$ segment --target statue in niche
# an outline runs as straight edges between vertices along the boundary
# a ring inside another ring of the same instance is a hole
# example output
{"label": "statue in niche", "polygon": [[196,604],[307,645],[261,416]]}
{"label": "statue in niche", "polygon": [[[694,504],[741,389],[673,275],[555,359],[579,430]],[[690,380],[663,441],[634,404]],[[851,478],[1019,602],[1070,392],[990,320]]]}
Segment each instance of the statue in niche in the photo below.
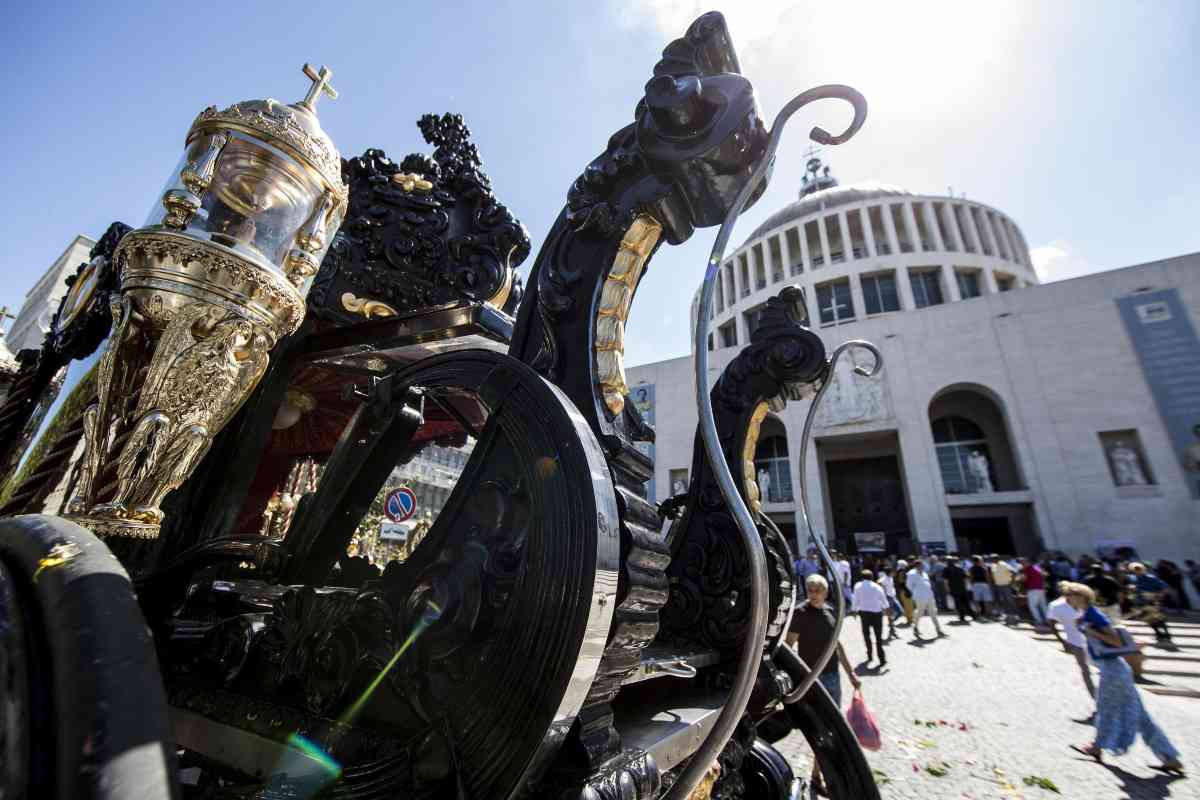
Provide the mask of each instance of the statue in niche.
{"label": "statue in niche", "polygon": [[769,493],[771,482],[770,475],[767,469],[763,468],[757,472],[757,480],[761,498],[763,502],[771,502]]}
{"label": "statue in niche", "polygon": [[816,417],[816,425],[823,427],[863,423],[889,416],[882,375],[867,378],[854,371],[856,359],[849,357],[839,360],[830,379],[831,383]]}
{"label": "statue in niche", "polygon": [[972,450],[967,458],[967,467],[975,485],[975,492],[995,492],[991,478],[989,461],[986,455],[980,450]]}
{"label": "statue in niche", "polygon": [[1141,486],[1150,484],[1143,469],[1137,452],[1121,440],[1117,440],[1108,452],[1115,480],[1116,486]]}

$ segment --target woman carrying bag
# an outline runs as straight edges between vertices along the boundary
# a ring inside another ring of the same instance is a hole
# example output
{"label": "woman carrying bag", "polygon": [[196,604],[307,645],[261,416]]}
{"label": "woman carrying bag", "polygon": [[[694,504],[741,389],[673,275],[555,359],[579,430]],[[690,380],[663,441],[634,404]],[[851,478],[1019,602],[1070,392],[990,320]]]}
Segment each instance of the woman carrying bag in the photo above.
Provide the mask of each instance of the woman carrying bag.
{"label": "woman carrying bag", "polygon": [[1163,761],[1161,765],[1150,765],[1153,769],[1167,774],[1184,775],[1178,752],[1145,709],[1136,688],[1132,670],[1120,656],[1137,648],[1127,631],[1114,628],[1109,618],[1094,606],[1095,594],[1091,588],[1080,584],[1068,584],[1064,594],[1070,606],[1081,612],[1077,625],[1087,640],[1089,653],[1100,670],[1095,724],[1096,736],[1093,742],[1083,747],[1072,745],[1073,750],[1101,762],[1104,749],[1121,755],[1134,743],[1139,732],[1149,748]]}

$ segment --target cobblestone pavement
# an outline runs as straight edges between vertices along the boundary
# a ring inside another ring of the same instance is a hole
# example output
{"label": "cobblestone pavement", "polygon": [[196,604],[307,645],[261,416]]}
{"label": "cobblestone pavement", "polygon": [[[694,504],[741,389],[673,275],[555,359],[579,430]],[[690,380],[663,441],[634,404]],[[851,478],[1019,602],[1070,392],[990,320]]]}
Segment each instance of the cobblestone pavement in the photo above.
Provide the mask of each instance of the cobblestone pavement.
{"label": "cobblestone pavement", "polygon": [[[886,800],[917,797],[923,800],[1003,798],[1077,798],[1089,800],[1159,800],[1163,798],[1200,798],[1200,622],[1171,623],[1177,649],[1148,648],[1147,676],[1152,683],[1143,686],[1143,700],[1149,712],[1181,751],[1188,778],[1165,777],[1147,767],[1158,762],[1141,741],[1122,757],[1107,755],[1102,766],[1071,751],[1067,745],[1089,743],[1094,729],[1082,722],[1093,710],[1073,657],[1064,652],[1052,636],[1036,632],[1026,624],[1013,629],[998,623],[960,625],[945,614],[940,620],[949,637],[916,646],[908,628],[897,628],[901,637],[888,645],[888,667],[880,672],[864,669],[865,650],[857,618],[848,617],[841,637],[851,663],[858,664],[865,698],[883,732],[884,748],[867,756]],[[812,755],[803,737],[795,733],[777,744],[799,774],[807,776]],[[1129,623],[1138,641],[1154,642],[1144,625]],[[1024,783],[1026,778],[1047,778],[1059,791]],[[843,709],[849,702],[852,690],[843,676]],[[927,620],[922,622],[923,636],[933,631]]]}

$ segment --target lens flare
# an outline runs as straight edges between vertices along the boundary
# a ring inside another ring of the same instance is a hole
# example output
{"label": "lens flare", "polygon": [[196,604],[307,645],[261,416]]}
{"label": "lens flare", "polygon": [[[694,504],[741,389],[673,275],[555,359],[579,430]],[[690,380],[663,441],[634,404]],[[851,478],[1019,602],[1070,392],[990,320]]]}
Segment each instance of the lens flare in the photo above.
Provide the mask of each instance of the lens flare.
{"label": "lens flare", "polygon": [[[343,767],[318,745],[295,731],[285,740],[289,748],[273,772],[276,780],[283,779],[292,791],[300,791],[299,797],[311,797],[341,776]],[[426,599],[424,611],[408,636],[388,662],[355,701],[337,720],[338,726],[350,724],[357,716],[390,671],[421,634],[437,621],[442,615],[442,608],[431,599]]]}
{"label": "lens flare", "polygon": [[354,720],[386,676],[407,650],[426,629],[440,618],[442,610],[434,601],[427,599],[425,611],[414,626],[412,631],[397,651],[374,679],[370,683],[359,697],[338,719],[339,724],[349,724]]}

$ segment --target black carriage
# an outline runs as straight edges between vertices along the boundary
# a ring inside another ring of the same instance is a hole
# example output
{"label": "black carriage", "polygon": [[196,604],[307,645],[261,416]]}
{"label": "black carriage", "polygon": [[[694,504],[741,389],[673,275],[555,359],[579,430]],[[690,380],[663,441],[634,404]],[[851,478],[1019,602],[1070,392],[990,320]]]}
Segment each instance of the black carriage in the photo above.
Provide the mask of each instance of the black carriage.
{"label": "black carriage", "polygon": [[[722,222],[769,153],[766,131],[720,15],[707,14],[665,50],[634,116],[578,178],[523,287],[516,270],[531,250],[524,228],[496,198],[462,118],[447,114],[418,122],[433,151],[394,161],[377,149],[343,162],[316,125],[314,106],[330,75],[306,68],[314,87],[297,105],[258,100],[200,114],[154,224],[135,230],[114,222],[75,277],[42,350],[21,354],[21,370],[0,413],[0,563],[1,797],[521,798],[794,797],[801,784],[771,742],[798,728],[818,754],[834,797],[877,797],[869,769],[836,707],[781,641],[794,597],[789,546],[759,511],[756,485],[744,466],[766,409],[821,383],[829,367],[821,342],[806,326],[799,289],[772,298],[751,341],[710,393],[723,456],[755,521],[767,573],[762,584],[698,437],[688,492],[657,505],[645,497],[653,432],[628,397],[621,349],[632,297],[655,250]],[[401,525],[411,506],[397,490],[397,472],[431,446],[458,450],[464,465],[436,519]],[[754,592],[764,592],[766,636],[752,640]]]}

